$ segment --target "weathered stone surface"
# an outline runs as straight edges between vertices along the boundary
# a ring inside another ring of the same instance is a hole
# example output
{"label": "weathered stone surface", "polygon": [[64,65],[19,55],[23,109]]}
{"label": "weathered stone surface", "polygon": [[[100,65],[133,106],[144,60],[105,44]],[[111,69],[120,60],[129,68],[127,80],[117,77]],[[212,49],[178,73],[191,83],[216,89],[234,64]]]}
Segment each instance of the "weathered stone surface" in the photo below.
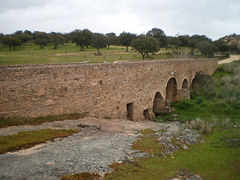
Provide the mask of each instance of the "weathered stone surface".
{"label": "weathered stone surface", "polygon": [[3,102],[8,102],[8,98],[3,98]]}
{"label": "weathered stone surface", "polygon": [[191,145],[196,143],[202,140],[202,138],[200,134],[199,134],[195,131],[188,129],[186,129],[180,130],[181,129],[179,126],[183,126],[181,124],[178,126],[179,128],[180,131],[176,131],[170,132],[170,128],[168,128],[168,132],[162,131],[159,132],[154,135],[155,136],[158,138],[160,145],[161,143],[164,147],[163,149],[162,155],[171,154],[179,149],[188,149],[188,145]]}
{"label": "weathered stone surface", "polygon": [[45,90],[44,89],[40,89],[37,94],[39,96],[44,96],[45,94]]}
{"label": "weathered stone surface", "polygon": [[52,99],[48,99],[48,101],[47,99],[44,105],[47,106],[54,105],[55,103]]}
{"label": "weathered stone surface", "polygon": [[32,107],[32,103],[30,102],[23,102],[21,105],[22,110],[23,109],[27,109]]}
{"label": "weathered stone surface", "polygon": [[[154,97],[158,91],[161,95],[163,101],[166,101],[167,87],[168,82],[173,79],[176,84],[174,84],[174,97],[170,100],[178,100],[189,96],[188,91],[183,89],[189,88],[196,72],[201,71],[207,74],[211,74],[217,69],[217,60],[213,59],[207,60],[193,59],[177,60],[161,60],[119,63],[89,64],[76,63],[66,64],[32,65],[4,66],[0,66],[0,72],[1,78],[0,85],[1,89],[0,94],[0,104],[5,106],[0,108],[0,114],[10,117],[16,116],[21,117],[42,116],[47,114],[58,115],[58,113],[80,113],[89,112],[91,115],[100,117],[125,118],[131,113],[131,120],[142,120],[147,118],[154,119],[153,107]],[[127,104],[133,103],[132,113],[127,111]],[[21,105],[25,102],[29,102],[33,105],[28,108]],[[149,113],[144,118],[144,111]]]}
{"label": "weathered stone surface", "polygon": [[187,169],[184,169],[180,170],[180,171],[177,176],[179,177],[176,178],[172,178],[168,180],[202,180],[201,176],[197,174],[194,174]]}
{"label": "weathered stone surface", "polygon": [[132,122],[134,121],[115,119],[99,119],[91,117],[86,117],[78,120],[70,120],[42,123],[44,124],[32,126],[27,125],[4,128],[0,128],[0,135],[8,135],[15,134],[22,131],[31,131],[50,128],[57,129],[79,129],[80,132],[66,138],[57,138],[53,141],[38,145],[29,149],[21,150],[17,152],[8,153],[4,154],[0,154],[0,160],[1,164],[0,169],[0,180],[17,179],[47,179],[58,180],[64,175],[85,172],[89,172],[103,174],[113,171],[109,166],[111,164],[115,162],[121,163],[127,161],[131,162],[135,158],[142,158],[146,156],[146,153],[142,153],[137,150],[132,150],[131,146],[133,142],[140,138],[140,134],[135,134],[139,129],[153,128],[157,130],[163,129],[168,130],[170,126],[175,126],[176,122],[166,123],[159,123],[150,121]]}

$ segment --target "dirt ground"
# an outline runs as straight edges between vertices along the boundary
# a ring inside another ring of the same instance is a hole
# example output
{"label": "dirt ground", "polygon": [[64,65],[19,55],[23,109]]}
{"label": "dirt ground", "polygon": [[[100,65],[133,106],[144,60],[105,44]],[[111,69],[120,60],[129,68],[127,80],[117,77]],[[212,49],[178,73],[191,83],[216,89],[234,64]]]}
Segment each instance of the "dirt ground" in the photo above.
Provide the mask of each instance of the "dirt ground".
{"label": "dirt ground", "polygon": [[224,60],[218,62],[219,65],[233,62],[234,61],[239,61],[240,59],[240,55],[230,55],[230,57],[228,59]]}

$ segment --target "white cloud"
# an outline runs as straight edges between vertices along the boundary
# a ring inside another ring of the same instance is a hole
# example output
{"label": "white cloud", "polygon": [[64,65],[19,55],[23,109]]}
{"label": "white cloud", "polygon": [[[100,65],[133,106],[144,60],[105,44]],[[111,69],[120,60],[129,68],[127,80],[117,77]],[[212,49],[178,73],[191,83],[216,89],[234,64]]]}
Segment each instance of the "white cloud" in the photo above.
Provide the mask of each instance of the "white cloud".
{"label": "white cloud", "polygon": [[69,32],[74,30],[87,28],[94,32],[102,32],[100,33],[115,32],[117,35],[123,31],[140,34],[149,30],[154,27],[161,28],[168,35],[174,35],[178,33],[191,35],[196,34],[204,34],[214,39],[233,33],[239,34],[240,18],[239,10],[240,6],[239,0],[194,0],[150,0],[146,1],[140,0],[121,0],[117,1],[109,0],[90,0],[86,1],[72,0],[40,0],[0,0],[0,31],[6,34],[15,32],[17,30],[23,30],[27,29],[32,31],[37,30],[49,32],[53,31],[64,32]]}

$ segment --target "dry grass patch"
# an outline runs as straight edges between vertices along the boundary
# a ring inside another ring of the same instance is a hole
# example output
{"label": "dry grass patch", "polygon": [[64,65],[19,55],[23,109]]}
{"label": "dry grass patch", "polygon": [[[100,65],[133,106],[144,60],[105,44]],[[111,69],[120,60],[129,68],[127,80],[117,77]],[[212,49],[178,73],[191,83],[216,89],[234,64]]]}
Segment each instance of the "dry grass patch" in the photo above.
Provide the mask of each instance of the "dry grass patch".
{"label": "dry grass patch", "polygon": [[68,130],[57,130],[49,129],[45,129],[43,130],[37,131],[19,132],[18,134],[7,136],[0,136],[0,154],[6,153],[10,151],[15,151],[32,147],[35,145],[46,142],[47,141],[52,140],[56,138],[61,138],[69,136],[75,133],[79,132],[79,130],[72,130],[74,129]]}
{"label": "dry grass patch", "polygon": [[61,178],[61,180],[100,180],[100,175],[94,173],[84,172],[86,173],[82,173],[71,175],[66,175]]}
{"label": "dry grass patch", "polygon": [[143,129],[145,130],[140,130],[139,133],[143,134],[141,135],[146,135],[155,134],[155,131],[152,129]]}
{"label": "dry grass patch", "polygon": [[115,162],[113,163],[110,165],[109,165],[112,169],[117,170],[119,170],[119,166],[122,164],[120,163]]}

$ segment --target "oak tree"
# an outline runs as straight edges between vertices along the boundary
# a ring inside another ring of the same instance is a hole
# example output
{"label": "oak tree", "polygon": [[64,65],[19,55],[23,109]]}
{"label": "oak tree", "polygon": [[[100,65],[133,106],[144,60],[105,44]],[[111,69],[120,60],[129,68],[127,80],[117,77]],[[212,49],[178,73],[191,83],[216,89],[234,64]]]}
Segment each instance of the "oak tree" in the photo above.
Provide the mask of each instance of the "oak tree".
{"label": "oak tree", "polygon": [[129,33],[125,32],[121,33],[119,36],[119,40],[121,44],[121,45],[126,47],[126,51],[128,52],[128,48],[131,44],[132,40],[133,40],[137,37],[135,36],[137,35]]}
{"label": "oak tree", "polygon": [[148,31],[146,35],[151,36],[152,36],[158,40],[160,47],[167,47],[167,38],[163,30],[158,28],[153,28],[149,31]]}
{"label": "oak tree", "polygon": [[50,35],[50,40],[53,45],[54,45],[54,49],[57,49],[59,44],[64,44],[65,39],[64,38],[63,34],[59,33],[52,32]]}
{"label": "oak tree", "polygon": [[9,47],[9,51],[11,51],[11,47],[13,47],[15,51],[16,46],[20,46],[21,44],[21,40],[19,38],[11,36],[4,36],[2,39],[2,44],[8,46]]}
{"label": "oak tree", "polygon": [[112,32],[113,33],[108,33],[106,34],[107,40],[107,44],[109,50],[110,46],[111,45],[116,45],[117,43],[117,39],[118,41],[116,34]]}
{"label": "oak tree", "polygon": [[208,41],[201,41],[197,43],[196,46],[200,51],[204,57],[205,56],[207,58],[212,58],[214,55],[214,53],[217,49],[215,45],[214,47],[214,44]]}
{"label": "oak tree", "polygon": [[47,45],[50,41],[50,38],[48,34],[44,32],[34,32],[33,35],[34,43],[40,46],[41,49]]}
{"label": "oak tree", "polygon": [[97,49],[98,55],[101,55],[100,50],[102,48],[106,48],[107,46],[107,39],[105,35],[100,33],[94,33],[91,41],[91,45],[92,47]]}
{"label": "oak tree", "polygon": [[139,52],[142,56],[143,60],[145,59],[145,56],[146,54],[148,58],[148,54],[151,53],[158,52],[159,50],[159,44],[158,40],[153,37],[144,35],[141,35],[139,36],[135,39],[132,41],[131,45],[135,51]]}
{"label": "oak tree", "polygon": [[93,36],[92,32],[87,29],[83,29],[85,30],[80,31],[82,30],[77,30],[73,31],[70,35],[70,37],[73,43],[76,43],[76,46],[80,46],[81,51],[83,51],[84,46],[87,46],[88,49],[88,47],[91,43],[92,36]]}

